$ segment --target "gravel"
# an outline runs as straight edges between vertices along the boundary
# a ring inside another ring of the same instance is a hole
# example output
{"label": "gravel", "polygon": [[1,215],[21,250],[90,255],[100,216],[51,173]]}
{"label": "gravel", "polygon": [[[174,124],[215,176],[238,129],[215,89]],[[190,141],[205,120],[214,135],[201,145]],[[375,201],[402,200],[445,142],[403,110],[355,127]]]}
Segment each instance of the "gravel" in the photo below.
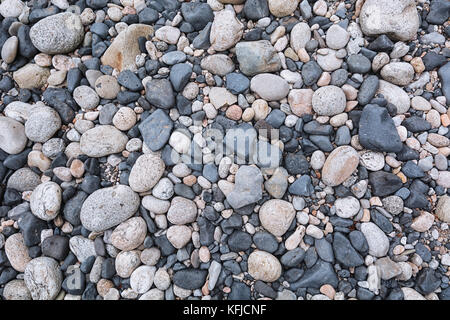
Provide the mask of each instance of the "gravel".
{"label": "gravel", "polygon": [[445,1],[380,0],[352,1],[263,0],[125,1],[89,0],[85,3],[62,0],[30,2],[5,0],[0,3],[0,102],[0,298],[6,300],[343,300],[448,300],[450,181],[449,163],[450,147],[450,91],[448,37],[449,4]]}

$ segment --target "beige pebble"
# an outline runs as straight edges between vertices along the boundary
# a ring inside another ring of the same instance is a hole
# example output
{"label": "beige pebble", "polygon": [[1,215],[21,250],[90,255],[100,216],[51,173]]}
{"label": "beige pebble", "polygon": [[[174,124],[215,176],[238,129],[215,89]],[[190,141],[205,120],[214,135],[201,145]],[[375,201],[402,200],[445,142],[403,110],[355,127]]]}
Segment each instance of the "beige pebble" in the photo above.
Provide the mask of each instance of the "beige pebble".
{"label": "beige pebble", "polygon": [[121,107],[116,113],[113,118],[113,123],[116,128],[122,131],[126,131],[130,129],[135,125],[137,120],[136,117],[134,110],[129,107]]}
{"label": "beige pebble", "polygon": [[255,113],[253,109],[251,108],[246,108],[243,113],[242,116],[242,120],[246,122],[251,121],[253,118]]}
{"label": "beige pebble", "polygon": [[328,298],[333,299],[336,293],[335,289],[329,284],[325,284],[321,286],[319,290],[322,294],[326,295]]}
{"label": "beige pebble", "polygon": [[84,164],[81,160],[77,159],[74,159],[71,164],[70,167],[70,173],[76,178],[81,178],[83,175],[85,171]]}
{"label": "beige pebble", "polygon": [[97,292],[98,292],[100,296],[104,297],[109,291],[112,288],[114,288],[114,285],[112,281],[105,279],[100,279],[97,284]]}
{"label": "beige pebble", "polygon": [[329,85],[329,84],[331,80],[331,76],[329,72],[323,72],[317,82],[317,85],[320,87]]}
{"label": "beige pebble", "polygon": [[206,263],[210,261],[210,253],[209,249],[205,246],[201,246],[199,250],[199,258],[201,262]]}
{"label": "beige pebble", "polygon": [[51,160],[47,157],[40,151],[32,150],[28,155],[28,161],[27,159],[28,166],[32,167],[36,167],[43,172],[50,168],[51,164]]}

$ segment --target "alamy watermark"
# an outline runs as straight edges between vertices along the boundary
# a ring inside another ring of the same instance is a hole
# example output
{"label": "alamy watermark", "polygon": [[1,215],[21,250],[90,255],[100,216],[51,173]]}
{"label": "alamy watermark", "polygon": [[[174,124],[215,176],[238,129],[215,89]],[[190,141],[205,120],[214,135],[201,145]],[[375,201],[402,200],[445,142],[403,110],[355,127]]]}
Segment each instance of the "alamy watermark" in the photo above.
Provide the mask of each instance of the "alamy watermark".
{"label": "alamy watermark", "polygon": [[[224,156],[232,157],[234,163],[241,165],[249,165],[254,164],[262,168],[275,168],[279,166],[282,158],[282,152],[277,144],[272,144],[271,141],[279,142],[279,129],[257,129],[249,126],[243,128],[241,127],[225,130],[225,135],[221,130],[213,128],[206,128],[202,135],[205,140],[213,144],[214,148],[210,151],[214,154],[214,159],[226,157]],[[197,144],[192,138],[191,145],[187,153],[181,155],[173,149],[170,157],[173,163],[179,163],[180,161],[186,164],[198,165],[203,163],[204,152],[202,147]],[[184,129],[175,129],[182,133]]]}

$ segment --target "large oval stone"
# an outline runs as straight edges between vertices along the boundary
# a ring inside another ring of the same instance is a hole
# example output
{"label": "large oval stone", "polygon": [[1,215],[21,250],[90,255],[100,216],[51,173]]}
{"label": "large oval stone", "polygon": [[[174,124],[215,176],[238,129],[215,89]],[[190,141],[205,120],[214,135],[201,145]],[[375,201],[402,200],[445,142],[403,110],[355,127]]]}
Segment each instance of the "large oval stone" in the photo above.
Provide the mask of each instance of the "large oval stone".
{"label": "large oval stone", "polygon": [[130,187],[123,185],[116,185],[116,186],[100,189],[92,193],[84,202],[80,214],[80,218],[83,225],[88,230],[96,232],[101,232],[117,225],[129,218],[138,210],[140,202],[140,198]]}
{"label": "large oval stone", "polygon": [[197,214],[197,208],[196,204],[192,201],[188,199],[178,196],[177,196],[172,199],[171,203],[171,207],[169,209],[167,214],[167,218],[171,224],[181,225],[193,222],[196,220]]}
{"label": "large oval stone", "polygon": [[56,298],[61,288],[63,277],[57,261],[48,257],[39,257],[30,261],[27,265],[24,274],[24,281],[31,294],[33,300],[52,300]]}
{"label": "large oval stone", "polygon": [[30,37],[33,44],[39,51],[49,54],[55,54],[66,53],[74,51],[82,41],[84,37],[84,28],[80,16],[69,12],[65,12],[49,16],[39,21],[30,28]]}
{"label": "large oval stone", "polygon": [[12,154],[17,154],[24,150],[27,142],[27,138],[25,134],[25,129],[23,124],[15,120],[8,117],[0,116],[0,148],[7,153]]}
{"label": "large oval stone", "polygon": [[248,261],[248,271],[251,276],[256,280],[261,280],[267,282],[274,282],[280,277],[281,273],[281,265],[279,261],[276,257],[269,253],[264,251],[256,250],[249,255]]}
{"label": "large oval stone", "polygon": [[420,24],[415,2],[412,0],[367,0],[362,7],[359,17],[361,28],[364,34],[370,36],[374,36],[382,34],[386,34],[396,40],[407,41],[415,38]]}
{"label": "large oval stone", "polygon": [[159,156],[152,154],[144,154],[137,159],[134,165],[131,170],[129,178],[129,184],[132,189],[137,192],[144,192],[149,190],[155,186],[164,173],[165,165],[163,161]]}
{"label": "large oval stone", "polygon": [[356,169],[359,163],[359,156],[356,150],[349,146],[342,146],[333,150],[330,154],[326,160],[322,170],[322,178],[323,182],[329,186],[336,186],[344,182]]}
{"label": "large oval stone", "polygon": [[251,79],[250,87],[252,91],[257,93],[262,99],[269,101],[276,101],[280,100],[284,98],[288,95],[289,91],[289,86],[286,80],[276,75],[268,73],[263,73],[257,75]]}
{"label": "large oval stone", "polygon": [[107,125],[102,125],[91,129],[87,131],[81,136],[80,143],[80,147],[82,152],[90,157],[100,157],[121,152],[125,149],[128,139],[126,135],[117,129],[113,126]]}
{"label": "large oval stone", "polygon": [[268,231],[276,236],[281,236],[287,231],[290,226],[295,215],[295,210],[291,203],[283,200],[274,199],[267,201],[260,207],[259,216],[262,226]]}
{"label": "large oval stone", "polygon": [[48,181],[37,186],[34,190],[30,198],[30,208],[33,214],[42,220],[49,221],[53,219],[57,216],[59,212],[61,207],[62,197],[62,189],[56,182]]}

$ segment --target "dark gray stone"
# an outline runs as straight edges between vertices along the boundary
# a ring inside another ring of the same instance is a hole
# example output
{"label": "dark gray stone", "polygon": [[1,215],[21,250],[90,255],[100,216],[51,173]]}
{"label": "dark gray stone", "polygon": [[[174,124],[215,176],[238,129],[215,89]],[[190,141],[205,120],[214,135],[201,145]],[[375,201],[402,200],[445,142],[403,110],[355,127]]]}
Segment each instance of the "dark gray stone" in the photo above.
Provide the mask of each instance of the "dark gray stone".
{"label": "dark gray stone", "polygon": [[299,178],[293,183],[290,186],[288,190],[290,194],[301,196],[311,196],[314,192],[314,188],[312,184],[311,177],[308,175],[304,175]]}
{"label": "dark gray stone", "polygon": [[157,109],[140,124],[139,125],[139,130],[143,138],[145,144],[153,151],[157,151],[161,149],[166,143],[169,139],[173,126],[173,122],[163,110]]}
{"label": "dark gray stone", "polygon": [[187,83],[188,83],[192,73],[192,67],[188,64],[184,63],[180,63],[175,65],[171,68],[170,75],[170,80],[172,84],[175,91],[179,92],[183,90]]}
{"label": "dark gray stone", "polygon": [[427,131],[431,129],[431,125],[429,122],[422,118],[417,116],[412,116],[403,120],[402,124],[407,130],[412,132],[414,133],[418,132]]}
{"label": "dark gray stone", "polygon": [[226,87],[231,93],[236,94],[243,93],[249,88],[250,84],[250,80],[245,76],[239,73],[230,73],[226,75]]}
{"label": "dark gray stone", "polygon": [[399,152],[403,146],[394,123],[388,113],[387,109],[373,104],[369,104],[364,107],[359,123],[359,140],[361,145],[366,148],[371,150],[383,152]]}
{"label": "dark gray stone", "polygon": [[329,263],[319,259],[314,266],[306,271],[299,281],[292,283],[290,288],[293,290],[297,290],[299,288],[313,288],[318,289],[325,284],[329,284],[335,288],[337,287],[338,283],[338,278],[334,270],[333,266]]}
{"label": "dark gray stone", "polygon": [[149,103],[159,108],[168,109],[172,108],[175,104],[175,99],[172,87],[170,81],[166,79],[153,79],[148,81],[146,85],[146,93],[145,97]]}
{"label": "dark gray stone", "polygon": [[303,65],[302,68],[302,72],[301,72],[304,84],[308,86],[315,84],[320,77],[322,73],[322,70],[315,60],[311,60]]}
{"label": "dark gray stone", "polygon": [[378,90],[379,84],[379,80],[377,76],[373,75],[371,75],[366,78],[360,86],[357,98],[359,104],[363,106],[369,103],[371,99],[375,96],[376,91]]}
{"label": "dark gray stone", "polygon": [[325,261],[330,263],[334,263],[334,255],[332,246],[330,242],[329,242],[324,238],[320,239],[316,239],[314,244],[317,253],[320,258],[321,259]]}
{"label": "dark gray stone", "polygon": [[191,24],[195,31],[199,31],[203,29],[209,22],[213,21],[214,17],[213,11],[209,5],[205,3],[197,2],[184,2],[181,6],[181,13],[185,21]]}
{"label": "dark gray stone", "polygon": [[194,290],[202,287],[205,282],[208,272],[207,270],[189,268],[187,269],[180,270],[174,273],[173,280],[174,284],[182,288],[190,290]]}
{"label": "dark gray stone", "polygon": [[251,20],[255,20],[255,21],[268,16],[269,14],[269,9],[268,5],[267,0],[247,0],[245,3],[244,8],[243,10],[246,17]]}
{"label": "dark gray stone", "polygon": [[450,106],[450,62],[447,62],[446,64],[439,68],[438,73],[439,76],[441,81],[442,87],[442,91],[446,98],[447,107],[448,106]]}
{"label": "dark gray stone", "polygon": [[371,61],[366,57],[360,54],[352,55],[350,55],[347,59],[348,69],[349,67],[349,72],[354,73],[359,73],[363,74],[369,72],[371,69]]}
{"label": "dark gray stone", "polygon": [[402,182],[400,178],[394,174],[382,171],[378,171],[376,172],[371,172],[369,175],[369,183],[371,187],[372,194],[376,196],[385,196],[390,195],[394,193],[402,187]]}
{"label": "dark gray stone", "polygon": [[42,255],[50,257],[60,261],[64,260],[67,255],[69,251],[69,238],[64,236],[54,235],[49,237],[45,238],[41,245]]}
{"label": "dark gray stone", "polygon": [[355,267],[364,264],[364,260],[361,256],[353,247],[348,239],[343,234],[339,232],[334,232],[333,247],[336,259],[342,265],[346,267]]}
{"label": "dark gray stone", "polygon": [[278,248],[278,243],[275,237],[271,234],[267,232],[256,232],[253,237],[253,241],[258,249],[271,253],[275,252]]}
{"label": "dark gray stone", "polygon": [[280,261],[282,265],[289,268],[290,267],[298,267],[299,265],[303,260],[305,256],[305,252],[301,247],[300,249],[299,247],[289,251],[282,256],[281,255]]}
{"label": "dark gray stone", "polygon": [[354,248],[358,251],[362,253],[366,253],[369,249],[367,241],[364,235],[361,231],[355,230],[351,232],[350,231],[349,238],[351,243]]}
{"label": "dark gray stone", "polygon": [[118,83],[128,89],[132,91],[140,91],[144,89],[144,88],[141,81],[136,74],[129,70],[125,70],[121,72],[120,73],[117,79]]}

